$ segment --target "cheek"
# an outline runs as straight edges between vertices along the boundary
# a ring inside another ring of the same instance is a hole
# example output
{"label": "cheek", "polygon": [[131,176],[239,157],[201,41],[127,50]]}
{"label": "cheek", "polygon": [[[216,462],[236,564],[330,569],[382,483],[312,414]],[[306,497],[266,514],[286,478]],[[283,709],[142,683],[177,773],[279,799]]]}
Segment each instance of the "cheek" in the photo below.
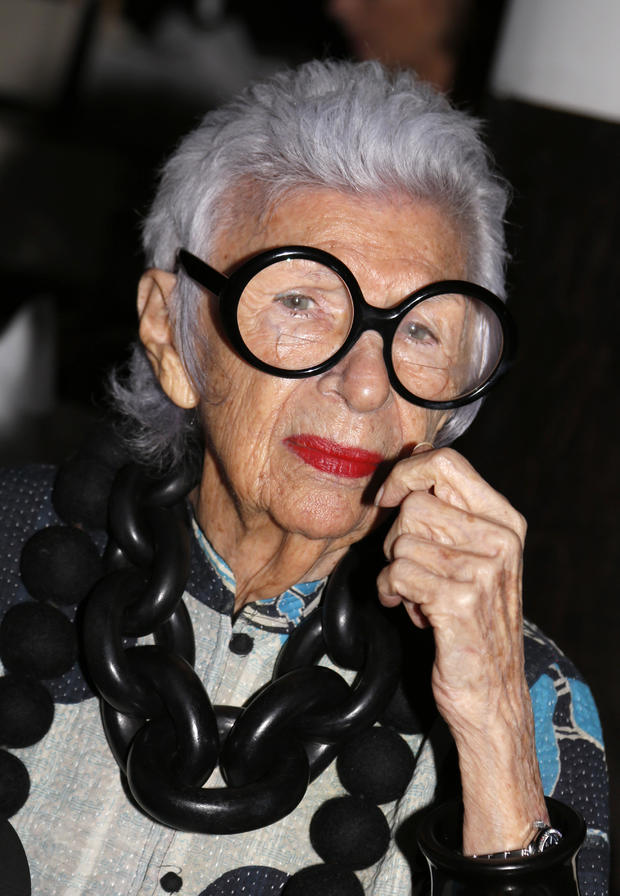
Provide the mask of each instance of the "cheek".
{"label": "cheek", "polygon": [[398,397],[397,399],[402,436],[403,457],[411,452],[417,443],[424,441],[432,442],[440,421],[441,412],[428,410],[409,403]]}
{"label": "cheek", "polygon": [[252,373],[245,370],[229,371],[227,377],[219,373],[217,381],[208,391],[204,404],[204,417],[212,435],[220,434],[218,441],[223,441],[233,447],[236,452],[245,454],[244,447],[254,452],[264,446],[274,428],[280,403],[270,384],[261,383]]}
{"label": "cheek", "polygon": [[[207,307],[203,315],[204,349],[202,367],[201,395],[205,404],[212,407],[226,406],[225,414],[239,413],[241,420],[246,419],[246,429],[249,429],[249,420],[271,417],[271,410],[280,408],[288,394],[298,381],[291,381],[261,373],[239,357],[235,350],[230,347],[225,337],[219,328],[213,310]],[[229,423],[238,422],[231,418]]]}
{"label": "cheek", "polygon": [[263,474],[282,435],[278,435],[284,424],[293,384],[289,381],[260,373],[238,358],[221,341],[205,367],[205,386],[202,406],[204,423],[214,450],[226,467],[240,479],[254,478]]}

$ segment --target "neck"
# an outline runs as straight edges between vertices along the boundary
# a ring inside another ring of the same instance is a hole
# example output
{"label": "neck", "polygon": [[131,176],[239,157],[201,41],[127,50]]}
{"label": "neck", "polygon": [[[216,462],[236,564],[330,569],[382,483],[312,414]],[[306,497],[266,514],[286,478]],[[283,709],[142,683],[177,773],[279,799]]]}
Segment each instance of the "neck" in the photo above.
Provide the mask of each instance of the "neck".
{"label": "neck", "polygon": [[253,601],[275,597],[297,583],[316,580],[328,576],[349,546],[351,539],[311,539],[301,534],[284,531],[266,512],[242,513],[220,481],[215,483],[204,475],[201,484],[193,498],[194,508],[199,525],[213,547],[229,566],[236,581],[235,612]]}

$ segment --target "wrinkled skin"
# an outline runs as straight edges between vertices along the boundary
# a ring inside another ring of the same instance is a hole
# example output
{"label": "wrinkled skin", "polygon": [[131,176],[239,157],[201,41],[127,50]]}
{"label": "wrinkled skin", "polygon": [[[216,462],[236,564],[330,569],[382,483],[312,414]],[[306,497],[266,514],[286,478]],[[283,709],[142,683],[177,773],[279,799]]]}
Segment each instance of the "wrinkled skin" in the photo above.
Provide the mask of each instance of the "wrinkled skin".
{"label": "wrinkled skin", "polygon": [[[401,508],[384,544],[388,563],[378,578],[379,597],[386,607],[403,602],[411,619],[418,627],[433,626],[436,648],[432,678],[433,692],[439,711],[448,723],[459,752],[465,811],[464,848],[471,853],[488,853],[525,845],[531,833],[531,820],[547,818],[533,743],[533,720],[524,671],[521,605],[522,553],[526,527],[524,519],[472,469],[465,459],[453,450],[446,448],[405,459],[392,470],[379,497],[381,506]],[[494,820],[491,807],[502,807]],[[516,820],[521,815],[523,828]]]}
{"label": "wrinkled skin", "polygon": [[[532,821],[547,818],[535,754],[531,705],[522,667],[521,569],[525,524],[521,516],[452,449],[427,450],[445,418],[406,402],[393,392],[386,374],[379,334],[368,331],[335,367],[318,376],[294,380],[264,375],[241,360],[220,335],[214,298],[205,296],[202,324],[208,348],[204,360],[204,382],[190,383],[172,341],[167,306],[176,278],[166,271],[147,271],[139,288],[140,335],[164,390],[181,407],[199,407],[207,438],[202,480],[195,496],[196,514],[204,532],[235,573],[237,609],[249,601],[274,596],[293,584],[328,574],[345,551],[379,522],[388,506],[399,510],[385,543],[387,565],[378,578],[379,600],[388,606],[403,602],[414,625],[432,625],[437,648],[432,683],[437,704],[453,735],[458,749],[465,808],[464,849],[474,854],[520,847],[530,839]],[[394,198],[362,198],[314,188],[289,195],[259,221],[239,218],[234,232],[220,234],[208,263],[225,273],[259,250],[299,243],[324,249],[339,257],[354,273],[368,302],[388,308],[416,289],[436,280],[468,276],[464,242],[455,225],[442,210],[429,204]],[[384,460],[374,474],[353,477],[315,466],[290,448],[290,438],[303,434],[379,454]]]}

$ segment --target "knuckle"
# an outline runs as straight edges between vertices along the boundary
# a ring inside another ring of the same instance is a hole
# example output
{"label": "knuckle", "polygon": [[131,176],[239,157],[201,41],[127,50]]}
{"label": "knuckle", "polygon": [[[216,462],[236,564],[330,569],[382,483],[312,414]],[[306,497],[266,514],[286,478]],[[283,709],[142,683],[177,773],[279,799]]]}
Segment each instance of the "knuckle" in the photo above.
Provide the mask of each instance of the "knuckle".
{"label": "knuckle", "polygon": [[442,543],[437,543],[435,546],[435,553],[437,558],[445,568],[451,568],[455,566],[455,556],[450,545]]}
{"label": "knuckle", "polygon": [[409,530],[415,528],[424,522],[429,506],[433,500],[432,496],[426,492],[418,491],[409,493],[402,503],[398,521],[399,525]]}
{"label": "knuckle", "polygon": [[527,530],[527,520],[506,498],[504,500],[508,509],[507,520],[507,524],[521,542],[522,543],[524,541]]}
{"label": "knuckle", "polygon": [[484,591],[488,591],[494,587],[500,578],[500,570],[498,567],[497,559],[493,557],[480,557],[476,568],[475,579]]}
{"label": "knuckle", "polygon": [[405,533],[401,533],[395,539],[392,546],[392,553],[395,560],[403,559],[411,554],[414,540],[411,535]]}
{"label": "knuckle", "polygon": [[523,549],[523,538],[516,527],[503,526],[501,530],[500,547],[502,554],[506,557],[520,556]]}
{"label": "knuckle", "polygon": [[516,523],[515,528],[522,541],[524,541],[527,531],[528,526],[526,518],[519,511],[515,510],[516,519]]}
{"label": "knuckle", "polygon": [[455,471],[459,471],[463,473],[474,473],[474,469],[471,465],[461,453],[452,447],[444,447],[439,449],[435,453],[435,460],[439,467],[447,473]]}
{"label": "knuckle", "polygon": [[444,447],[436,451],[434,458],[435,464],[442,470],[448,472],[456,468],[462,458],[455,449],[448,447]]}
{"label": "knuckle", "polygon": [[522,550],[522,545],[523,539],[521,536],[519,531],[512,528],[509,532],[509,547],[511,548],[511,552],[520,554]]}
{"label": "knuckle", "polygon": [[403,571],[403,564],[398,561],[395,561],[391,563],[386,572],[386,582],[390,593],[397,594],[402,594],[404,587],[404,583],[405,579]]}
{"label": "knuckle", "polygon": [[479,602],[479,593],[474,587],[461,587],[453,598],[454,603],[458,606],[460,615],[469,616],[474,614],[477,609]]}
{"label": "knuckle", "polygon": [[383,543],[383,552],[385,557],[389,559],[391,554],[391,550],[394,539],[394,533],[392,527],[385,537]]}
{"label": "knuckle", "polygon": [[412,490],[405,497],[401,505],[401,516],[414,510],[427,493],[420,490]]}

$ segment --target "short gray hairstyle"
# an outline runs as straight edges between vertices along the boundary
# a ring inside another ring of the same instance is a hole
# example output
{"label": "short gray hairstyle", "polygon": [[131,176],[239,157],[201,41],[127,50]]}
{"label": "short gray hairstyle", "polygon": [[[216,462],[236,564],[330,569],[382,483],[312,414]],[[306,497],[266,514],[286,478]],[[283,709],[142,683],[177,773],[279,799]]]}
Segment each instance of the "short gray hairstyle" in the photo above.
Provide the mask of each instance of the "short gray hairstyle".
{"label": "short gray hairstyle", "polygon": [[[356,195],[382,197],[396,194],[439,204],[459,227],[467,248],[467,276],[503,297],[505,253],[503,222],[508,189],[493,170],[475,119],[451,107],[448,100],[409,72],[389,72],[376,62],[312,62],[249,86],[241,95],[204,117],[200,125],[183,140],[163,168],[159,188],[143,227],[143,244],[148,265],[172,271],[179,246],[207,259],[216,237],[232,224],[235,213],[258,218],[285,194],[305,188],[321,187]],[[112,376],[112,394],[117,407],[131,423],[133,445],[145,461],[164,467],[181,461],[196,441],[195,415],[175,407],[162,391],[141,348],[136,345],[125,376]],[[201,366],[203,336],[196,331],[205,294],[186,276],[180,274],[169,305],[175,343],[190,381],[202,396],[206,392]],[[447,444],[465,431],[477,413],[480,401],[454,411],[439,433],[436,444]]]}

